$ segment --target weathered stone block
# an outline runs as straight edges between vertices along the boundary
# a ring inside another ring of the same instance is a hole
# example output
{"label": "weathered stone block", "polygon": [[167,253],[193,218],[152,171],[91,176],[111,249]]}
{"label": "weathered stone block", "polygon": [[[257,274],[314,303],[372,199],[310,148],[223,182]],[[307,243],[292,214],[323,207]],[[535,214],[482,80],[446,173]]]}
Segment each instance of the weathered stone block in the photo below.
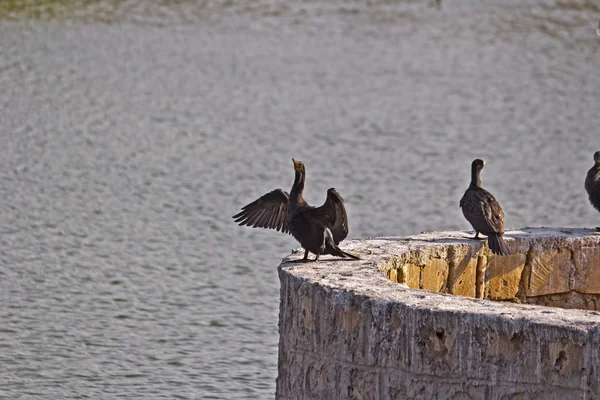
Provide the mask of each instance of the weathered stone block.
{"label": "weathered stone block", "polygon": [[580,309],[600,311],[600,295],[585,294],[572,291],[567,293],[561,294],[539,296],[527,298],[527,303],[541,305],[551,307],[558,307],[566,309]]}
{"label": "weathered stone block", "polygon": [[583,351],[582,346],[576,343],[569,343],[565,341],[556,341],[545,344],[541,349],[541,369],[543,380],[548,385],[567,387],[575,387],[582,384],[582,376],[585,376],[586,369],[583,363]]}
{"label": "weathered stone block", "polygon": [[530,254],[530,267],[528,281],[526,288],[526,296],[538,296],[550,294],[565,293],[570,291],[570,281],[575,268],[571,258],[571,250],[568,248],[547,248],[540,246],[534,246]]}
{"label": "weathered stone block", "polygon": [[437,388],[436,399],[443,400],[474,400],[485,399],[487,389],[485,385],[480,385],[476,383],[459,382],[461,383],[454,382],[452,383],[440,383]]}
{"label": "weathered stone block", "polygon": [[[480,341],[482,350],[484,350],[481,359],[476,361],[487,366],[487,370],[485,374],[492,376],[499,380],[509,382],[519,382],[524,379],[532,379],[533,371],[535,371],[539,364],[539,356],[536,352],[532,352],[530,348],[530,343],[531,339],[527,333],[523,332],[504,332],[492,330],[487,332],[483,340]],[[529,371],[532,373],[526,377],[520,375],[525,371]],[[534,374],[533,379],[538,379]]]}
{"label": "weathered stone block", "polygon": [[449,293],[456,295],[475,297],[476,293],[477,253],[468,245],[462,245],[460,246],[455,246],[448,255],[450,263],[449,266],[448,281],[447,285]]}
{"label": "weathered stone block", "polygon": [[[599,235],[583,230],[526,229],[507,233],[513,255],[506,257],[489,256],[489,251],[478,242],[465,244],[464,233],[433,233],[414,237],[409,240],[389,240],[345,241],[344,248],[364,255],[361,261],[329,260],[327,256],[317,263],[282,265],[279,270],[281,283],[280,338],[276,399],[363,399],[386,400],[398,399],[481,400],[544,399],[600,399],[600,312],[558,309],[525,304],[496,302],[408,288],[387,278],[404,276],[405,271],[419,270],[419,280],[433,282],[432,287],[441,290],[459,291],[457,281],[476,270],[475,287],[480,272],[487,297],[504,299],[513,298],[521,290],[520,299],[567,307],[583,305],[588,308],[597,308],[600,295],[574,292],[575,282],[591,272],[583,268],[595,255],[593,246],[600,246]],[[535,267],[530,262],[524,269],[525,259],[532,260],[537,244],[549,263],[568,264],[566,252],[579,251],[586,260],[573,263],[571,280],[565,280],[562,275],[568,268],[549,268],[548,276],[557,273],[560,284],[541,279],[538,294],[564,287],[569,282],[569,292],[523,296]],[[447,286],[439,284],[444,276]]]}
{"label": "weathered stone block", "polygon": [[302,299],[302,313],[303,323],[304,329],[308,330],[312,330],[313,329],[313,325],[312,302],[312,298],[307,296]]}
{"label": "weathered stone block", "polygon": [[331,398],[335,397],[335,390],[331,387],[330,383],[332,379],[335,379],[336,371],[335,365],[332,365],[324,361],[318,360],[308,360],[305,364],[304,383],[304,388],[303,392],[306,393],[308,398],[320,399]]}
{"label": "weathered stone block", "polygon": [[406,263],[402,265],[401,270],[399,270],[401,278],[397,282],[404,283],[410,287],[415,289],[420,288],[420,279],[421,269],[419,266],[412,263]]}
{"label": "weathered stone block", "polygon": [[499,383],[490,387],[488,396],[484,400],[566,400],[577,399],[577,400],[585,398],[585,391],[573,389],[565,389],[553,387],[536,387],[533,385],[527,386],[521,385],[517,386]]}
{"label": "weathered stone block", "polygon": [[493,300],[511,300],[516,299],[516,295],[519,289],[522,273],[525,266],[526,254],[517,253],[506,256],[499,256],[493,255],[489,257],[486,267],[485,299]]}
{"label": "weathered stone block", "polygon": [[438,258],[430,259],[421,270],[421,288],[424,289],[439,292],[446,292],[446,283],[449,271],[449,264],[446,259]]}
{"label": "weathered stone block", "polygon": [[304,381],[304,374],[299,371],[304,369],[303,368],[305,356],[305,352],[289,351],[287,347],[280,342],[279,351],[278,376],[287,377],[285,380],[278,380],[278,393],[286,393],[285,397],[280,397],[278,398],[292,399],[301,398],[300,395],[305,392]]}
{"label": "weathered stone block", "polygon": [[420,288],[420,280],[421,268],[417,265],[407,260],[411,256],[407,253],[405,257],[390,257],[383,260],[380,266],[386,273],[389,279],[395,282],[403,283],[410,287],[416,289]]}
{"label": "weathered stone block", "polygon": [[431,382],[426,380],[420,381],[416,379],[407,380],[400,371],[392,371],[384,377],[384,386],[383,390],[384,395],[383,399],[396,400],[419,399],[436,399],[436,387]]}
{"label": "weathered stone block", "polygon": [[379,371],[373,370],[357,366],[355,367],[343,367],[341,371],[340,382],[339,398],[357,400],[380,400],[379,389]]}
{"label": "weathered stone block", "polygon": [[592,248],[588,247],[583,247],[574,251],[575,274],[574,281],[574,290],[581,293],[594,294],[600,294],[600,247],[596,247]]}

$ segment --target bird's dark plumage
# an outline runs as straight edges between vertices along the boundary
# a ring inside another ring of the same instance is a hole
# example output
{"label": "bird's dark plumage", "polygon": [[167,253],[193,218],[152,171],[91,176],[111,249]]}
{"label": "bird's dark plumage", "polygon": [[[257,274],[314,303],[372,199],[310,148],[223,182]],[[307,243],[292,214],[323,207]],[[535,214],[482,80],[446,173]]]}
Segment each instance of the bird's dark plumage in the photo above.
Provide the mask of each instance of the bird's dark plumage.
{"label": "bird's dark plumage", "polygon": [[502,209],[492,194],[481,187],[480,172],[486,162],[479,159],[475,159],[472,164],[471,171],[472,176],[470,185],[461,199],[459,204],[465,217],[471,224],[475,230],[475,235],[474,239],[479,239],[479,232],[488,236],[488,244],[490,249],[494,254],[501,255],[507,255],[511,253],[503,239],[504,229],[504,214]]}
{"label": "bird's dark plumage", "polygon": [[277,189],[264,195],[255,201],[243,207],[241,212],[233,216],[239,225],[244,225],[251,226],[255,228],[266,228],[280,230],[285,233],[289,233],[286,219],[288,210],[288,205],[289,197],[288,193],[280,189]]}
{"label": "bird's dark plumage", "polygon": [[[595,164],[590,169],[587,174],[585,181],[585,188],[588,194],[590,203],[600,212],[600,151],[598,151],[594,154],[594,158]],[[600,227],[596,229],[600,230]]]}
{"label": "bird's dark plumage", "polygon": [[359,257],[343,251],[337,245],[348,236],[348,220],[343,198],[333,187],[327,191],[327,199],[321,207],[314,207],[307,204],[303,197],[303,192],[306,174],[304,164],[293,159],[295,172],[295,181],[289,194],[280,189],[275,190],[266,194],[255,201],[243,207],[241,212],[232,217],[241,225],[280,230],[285,233],[289,233],[300,242],[305,251],[304,260],[306,260],[309,252],[316,254],[316,261],[323,254],[359,259]]}

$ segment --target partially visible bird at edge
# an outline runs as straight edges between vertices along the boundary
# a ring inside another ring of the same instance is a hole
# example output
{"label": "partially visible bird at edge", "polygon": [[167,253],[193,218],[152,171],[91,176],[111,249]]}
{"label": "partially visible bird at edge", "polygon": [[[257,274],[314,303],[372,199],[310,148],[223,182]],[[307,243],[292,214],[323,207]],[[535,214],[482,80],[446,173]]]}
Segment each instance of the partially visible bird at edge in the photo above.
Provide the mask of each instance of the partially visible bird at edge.
{"label": "partially visible bird at edge", "polygon": [[488,236],[488,244],[491,251],[497,255],[506,255],[510,254],[509,249],[503,238],[504,230],[504,214],[502,209],[492,194],[481,187],[480,173],[486,163],[480,159],[476,159],[472,162],[471,171],[471,181],[469,187],[464,194],[460,201],[459,205],[462,209],[463,214],[475,230],[475,235],[473,239],[479,239],[479,233]]}
{"label": "partially visible bird at edge", "polygon": [[[600,212],[600,151],[594,152],[594,160],[595,164],[590,169],[587,174],[585,181],[585,188],[588,194],[590,203]],[[600,231],[600,226],[595,229]]]}
{"label": "partially visible bird at edge", "polygon": [[264,195],[255,201],[243,207],[241,212],[233,216],[237,223],[258,228],[275,229],[284,233],[288,233],[298,240],[305,251],[303,261],[307,261],[309,252],[316,254],[315,261],[323,254],[327,254],[344,258],[359,259],[359,257],[339,249],[338,244],[348,236],[348,220],[343,198],[333,187],[327,191],[327,198],[324,204],[319,207],[310,206],[305,200],[303,196],[306,174],[304,163],[292,159],[295,171],[295,179],[289,194],[281,189],[274,190]]}

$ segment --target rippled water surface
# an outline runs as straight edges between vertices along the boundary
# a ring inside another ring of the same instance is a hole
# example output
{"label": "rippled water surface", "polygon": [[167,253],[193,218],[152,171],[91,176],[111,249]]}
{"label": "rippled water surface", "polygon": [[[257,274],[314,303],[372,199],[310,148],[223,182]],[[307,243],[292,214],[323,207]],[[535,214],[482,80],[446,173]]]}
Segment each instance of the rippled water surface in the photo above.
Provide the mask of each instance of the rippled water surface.
{"label": "rippled water surface", "polygon": [[322,204],[326,189],[335,186],[346,199],[352,237],[412,234],[423,230],[470,229],[457,204],[469,181],[469,164],[475,156],[488,160],[482,181],[504,207],[507,229],[528,226],[599,226],[600,216],[587,202],[583,181],[594,151],[600,149],[600,39],[595,34],[600,7],[592,1],[481,1],[441,2],[441,9],[424,1],[187,1],[103,0],[51,2],[4,1],[0,7],[0,330],[0,398],[125,398],[244,399],[273,398],[277,370],[278,262],[299,244],[281,233],[237,227],[230,218],[242,205],[275,188],[289,189],[293,179],[292,156],[307,164],[307,201]]}

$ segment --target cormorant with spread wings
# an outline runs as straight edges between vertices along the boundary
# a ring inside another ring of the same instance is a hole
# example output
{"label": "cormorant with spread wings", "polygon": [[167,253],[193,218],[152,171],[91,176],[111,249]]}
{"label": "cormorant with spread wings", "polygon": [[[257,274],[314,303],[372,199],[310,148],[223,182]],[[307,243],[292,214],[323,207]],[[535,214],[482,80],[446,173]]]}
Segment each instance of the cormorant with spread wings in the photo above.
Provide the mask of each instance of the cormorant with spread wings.
{"label": "cormorant with spread wings", "polygon": [[310,206],[303,198],[303,193],[306,175],[304,163],[292,159],[295,171],[295,179],[290,194],[280,189],[274,190],[264,195],[255,201],[243,207],[241,212],[232,217],[237,223],[258,228],[274,229],[290,234],[299,241],[305,251],[303,260],[307,260],[309,252],[316,254],[315,262],[323,254],[356,259],[361,258],[343,251],[337,245],[348,236],[348,220],[343,198],[333,187],[327,191],[327,198],[324,204],[319,207]]}

